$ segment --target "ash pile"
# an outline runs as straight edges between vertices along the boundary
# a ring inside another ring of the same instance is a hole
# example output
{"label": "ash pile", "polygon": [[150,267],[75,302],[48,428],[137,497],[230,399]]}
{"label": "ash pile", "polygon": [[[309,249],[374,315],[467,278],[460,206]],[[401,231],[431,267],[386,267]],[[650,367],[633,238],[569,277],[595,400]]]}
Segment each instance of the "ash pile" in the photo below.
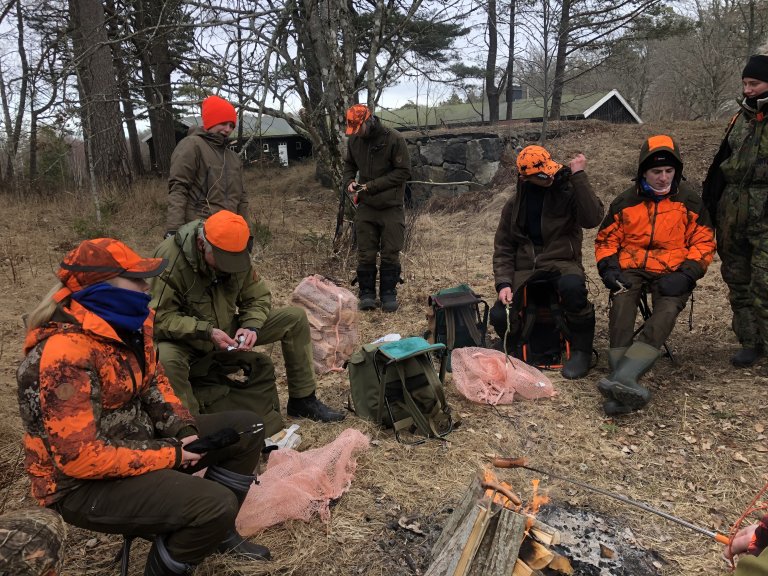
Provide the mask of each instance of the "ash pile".
{"label": "ash pile", "polygon": [[666,562],[654,551],[642,548],[629,528],[622,525],[617,519],[598,515],[586,509],[578,508],[550,503],[541,507],[537,515],[538,519],[558,530],[561,542],[554,548],[561,554],[569,558],[573,567],[573,574],[581,576],[657,576]]}

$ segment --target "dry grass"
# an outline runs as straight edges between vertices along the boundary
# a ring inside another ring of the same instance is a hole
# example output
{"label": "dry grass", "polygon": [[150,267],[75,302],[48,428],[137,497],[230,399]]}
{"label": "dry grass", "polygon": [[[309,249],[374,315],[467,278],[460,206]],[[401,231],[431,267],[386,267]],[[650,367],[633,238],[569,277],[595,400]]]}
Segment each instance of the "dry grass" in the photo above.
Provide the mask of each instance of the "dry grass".
{"label": "dry grass", "polygon": [[[303,449],[332,441],[346,426],[355,426],[376,440],[362,456],[350,491],[333,507],[330,524],[290,522],[266,531],[257,541],[272,547],[275,561],[254,566],[227,566],[220,557],[211,558],[197,572],[202,575],[225,574],[237,569],[244,574],[411,575],[426,567],[425,551],[474,473],[495,454],[528,457],[532,465],[616,491],[705,526],[726,529],[767,479],[765,443],[754,427],[764,421],[768,402],[768,382],[759,370],[733,370],[727,361],[735,346],[725,292],[716,262],[697,290],[693,333],[687,331],[687,309],[670,339],[678,364],[662,359],[646,379],[655,393],[651,405],[640,413],[614,420],[604,419],[594,381],[607,370],[604,355],[588,378],[570,383],[551,373],[559,394],[554,400],[517,403],[497,411],[462,400],[448,382],[448,398],[465,422],[445,443],[435,441],[414,448],[398,445],[391,436],[352,416],[339,426],[302,422]],[[73,196],[51,202],[8,203],[0,230],[0,273],[5,289],[0,299],[0,375],[5,402],[0,403],[0,484],[6,509],[30,505],[27,482],[17,465],[21,432],[16,406],[14,375],[23,335],[20,316],[46,292],[62,254],[80,239],[89,222],[89,200]],[[498,189],[452,201],[444,211],[420,213],[403,265],[406,283],[401,290],[402,307],[396,314],[370,313],[361,317],[362,338],[367,341],[391,331],[412,336],[423,332],[426,296],[440,288],[466,281],[490,301],[494,298],[491,266],[492,240],[501,207],[509,192]],[[337,196],[315,184],[311,165],[283,170],[248,172],[253,219],[263,236],[256,262],[272,285],[276,306],[286,303],[294,286],[308,273],[322,273],[346,282],[353,276],[351,258],[330,258]],[[724,574],[718,545],[663,520],[586,491],[545,479],[543,484],[556,499],[618,517],[631,528],[642,545],[658,551],[667,561],[663,575]],[[632,178],[642,136],[664,131],[668,126],[615,126],[585,123],[568,126],[568,133],[549,144],[556,158],[565,159],[582,150],[587,156],[589,177],[606,205]],[[163,233],[165,190],[163,182],[149,181],[136,186],[132,194],[106,203],[111,212],[100,230],[123,239],[144,254],[151,252]],[[117,574],[108,565],[119,546],[119,539],[72,529],[65,575]],[[681,124],[674,127],[686,159],[686,173],[693,184],[700,182],[724,127],[705,124]],[[592,232],[585,239],[585,260],[593,300],[598,308],[597,349],[606,350],[607,294],[594,270]],[[319,395],[332,406],[344,405],[348,387],[345,375],[329,375],[319,378]],[[532,474],[523,471],[501,471],[500,476],[525,493]],[[416,517],[428,535],[421,537],[396,528],[400,516]],[[145,545],[137,543],[132,574],[140,575]],[[278,386],[284,405],[285,385]],[[279,380],[285,376],[278,363]]]}

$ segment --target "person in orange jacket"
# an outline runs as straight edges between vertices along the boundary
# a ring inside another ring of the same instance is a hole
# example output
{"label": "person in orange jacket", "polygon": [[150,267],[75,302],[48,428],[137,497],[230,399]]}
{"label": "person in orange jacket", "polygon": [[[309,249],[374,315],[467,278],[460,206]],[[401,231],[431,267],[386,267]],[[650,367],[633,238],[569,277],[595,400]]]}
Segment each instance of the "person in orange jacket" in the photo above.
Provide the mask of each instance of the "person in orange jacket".
{"label": "person in orange jacket", "polygon": [[737,556],[739,557],[734,576],[768,576],[768,515],[764,515],[760,522],[742,528],[733,538],[730,545],[725,548],[723,555],[726,560],[731,561]]}
{"label": "person in orange jacket", "polygon": [[[191,568],[213,552],[232,553],[249,560],[269,558],[269,549],[244,540],[234,529],[235,518],[253,480],[264,438],[261,422],[252,412],[236,411],[193,418],[175,395],[157,360],[153,343],[153,321],[146,279],[160,273],[168,263],[162,258],[142,258],[120,241],[108,238],[86,240],[66,255],[57,273],[59,283],[28,316],[23,360],[17,372],[19,405],[24,427],[25,468],[31,481],[31,492],[41,505],[55,509],[68,523],[94,531],[144,537],[153,541],[144,572],[145,576],[159,576],[191,573]],[[192,441],[225,428],[242,433],[235,444],[203,454],[187,449]],[[204,479],[190,473],[207,467]]]}
{"label": "person in orange jacket", "polygon": [[[683,164],[677,143],[669,135],[655,135],[645,140],[641,148],[637,176],[633,185],[614,199],[599,229],[595,242],[595,254],[599,273],[604,284],[611,292],[611,306],[609,314],[609,346],[608,357],[611,374],[598,382],[598,389],[605,398],[604,410],[607,415],[621,414],[642,408],[650,400],[651,392],[638,383],[638,379],[651,368],[659,356],[659,350],[673,329],[678,315],[685,306],[697,282],[705,273],[715,251],[714,230],[698,193],[683,181]],[[653,310],[637,337],[633,339],[634,324],[643,287],[651,294]]]}

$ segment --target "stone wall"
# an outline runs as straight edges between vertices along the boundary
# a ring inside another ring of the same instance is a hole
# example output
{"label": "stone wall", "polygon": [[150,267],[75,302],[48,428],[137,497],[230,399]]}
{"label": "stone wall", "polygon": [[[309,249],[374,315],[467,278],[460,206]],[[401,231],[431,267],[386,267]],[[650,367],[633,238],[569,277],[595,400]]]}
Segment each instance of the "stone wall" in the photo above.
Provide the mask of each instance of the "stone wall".
{"label": "stone wall", "polygon": [[460,134],[442,134],[417,138],[407,138],[412,167],[411,180],[439,183],[472,182],[477,184],[462,184],[437,186],[428,184],[411,184],[411,192],[415,200],[423,200],[434,195],[445,195],[452,196],[471,190],[477,190],[490,184],[499,167],[506,144],[505,140],[495,133],[464,133]]}

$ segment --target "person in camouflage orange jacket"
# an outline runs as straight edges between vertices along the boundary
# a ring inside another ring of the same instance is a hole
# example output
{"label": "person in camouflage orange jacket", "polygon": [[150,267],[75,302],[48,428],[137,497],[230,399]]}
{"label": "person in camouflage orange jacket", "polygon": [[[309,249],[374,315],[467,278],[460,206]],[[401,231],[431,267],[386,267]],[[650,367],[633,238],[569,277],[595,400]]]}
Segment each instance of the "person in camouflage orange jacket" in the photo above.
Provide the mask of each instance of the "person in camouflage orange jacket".
{"label": "person in camouflage orange jacket", "polygon": [[[230,552],[253,559],[269,557],[268,549],[245,541],[234,530],[234,518],[250,486],[263,442],[260,419],[248,411],[193,418],[177,398],[155,357],[147,278],[159,274],[168,262],[158,258],[143,259],[120,241],[104,238],[84,241],[66,256],[57,274],[61,282],[27,318],[28,331],[24,345],[25,356],[17,372],[20,410],[24,426],[25,467],[31,480],[32,494],[41,504],[55,509],[69,523],[95,531],[155,538],[144,574],[151,576],[184,573],[213,551]],[[185,448],[199,436],[210,434],[227,426],[245,434],[232,446],[203,455]],[[207,467],[205,478],[194,477],[188,473]]]}
{"label": "person in camouflage orange jacket", "polygon": [[[642,145],[635,184],[614,199],[599,229],[595,242],[595,253],[598,270],[605,286],[611,290],[611,307],[609,315],[609,365],[612,373],[597,384],[605,398],[604,409],[607,415],[624,413],[641,408],[650,400],[650,392],[636,381],[652,367],[659,355],[659,350],[674,327],[677,316],[684,307],[696,283],[704,274],[713,257],[715,249],[714,233],[708,213],[696,191],[682,181],[683,164],[677,144],[667,134],[649,137]],[[643,287],[652,295],[653,312],[633,342],[634,323]]]}

